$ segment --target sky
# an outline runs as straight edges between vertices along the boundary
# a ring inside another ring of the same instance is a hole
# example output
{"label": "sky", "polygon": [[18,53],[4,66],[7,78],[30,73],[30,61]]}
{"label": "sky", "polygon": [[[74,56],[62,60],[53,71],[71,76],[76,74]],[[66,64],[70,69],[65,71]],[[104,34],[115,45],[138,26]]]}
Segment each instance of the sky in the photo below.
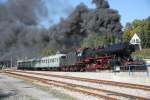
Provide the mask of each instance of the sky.
{"label": "sky", "polygon": [[[109,3],[111,8],[118,10],[119,13],[121,17],[121,23],[124,27],[127,22],[131,22],[135,19],[143,19],[148,17],[149,15],[150,17],[150,0],[108,0]],[[96,7],[90,2],[93,0],[55,0],[55,1],[59,1],[60,3],[61,4],[57,7],[60,8],[58,12],[55,16],[54,18],[56,22],[59,22],[59,18],[62,17],[66,17],[68,15],[66,10],[66,14],[65,12],[64,14],[62,10],[69,9],[70,11],[72,6],[72,9],[76,6],[82,2],[88,6],[89,8],[93,8]],[[54,0],[47,0],[47,5],[50,6],[51,1],[52,1]]]}
{"label": "sky", "polygon": [[148,17],[149,15],[150,17],[150,0],[108,0],[111,7],[112,8],[118,10],[118,11],[121,16],[121,22],[123,25],[124,27],[127,22],[131,22],[135,19],[143,19]]}
{"label": "sky", "polygon": [[[121,17],[121,23],[124,27],[127,22],[131,22],[135,19],[143,19],[148,17],[149,15],[150,17],[150,0],[107,0],[109,3],[111,8],[118,10],[119,13]],[[48,9],[48,18],[42,20],[41,25],[48,27],[51,25],[58,23],[61,17],[62,17],[66,18],[69,14],[76,6],[82,2],[90,8],[94,8],[96,6],[90,2],[93,0],[42,0],[46,2],[46,6]],[[0,4],[1,3],[7,0],[0,0]]]}

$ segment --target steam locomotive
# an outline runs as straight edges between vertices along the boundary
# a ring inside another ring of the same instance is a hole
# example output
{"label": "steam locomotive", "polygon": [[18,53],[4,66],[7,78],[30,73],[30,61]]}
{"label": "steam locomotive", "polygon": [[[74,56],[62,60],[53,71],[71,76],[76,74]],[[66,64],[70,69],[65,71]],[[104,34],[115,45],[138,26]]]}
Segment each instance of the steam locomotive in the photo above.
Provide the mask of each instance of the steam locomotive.
{"label": "steam locomotive", "polygon": [[39,70],[44,70],[63,71],[91,71],[102,70],[111,69],[114,65],[114,61],[116,65],[117,64],[118,64],[122,65],[125,60],[130,58],[130,55],[133,50],[132,49],[128,43],[117,43],[115,44],[111,44],[103,46],[100,46],[96,48],[88,48],[80,49],[70,52],[66,54],[57,53],[56,55],[48,56],[46,57],[29,59],[19,60],[17,61],[17,65],[18,69],[22,69]]}

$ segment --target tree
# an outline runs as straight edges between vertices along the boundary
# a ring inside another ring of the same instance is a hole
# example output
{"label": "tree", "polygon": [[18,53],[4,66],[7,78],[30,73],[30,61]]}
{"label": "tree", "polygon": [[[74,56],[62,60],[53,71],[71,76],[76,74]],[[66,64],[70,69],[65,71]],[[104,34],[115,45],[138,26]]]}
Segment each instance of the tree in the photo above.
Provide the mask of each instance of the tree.
{"label": "tree", "polygon": [[150,16],[149,18],[141,20],[135,20],[131,23],[127,23],[124,30],[123,39],[125,42],[129,42],[132,36],[136,33],[140,36],[141,40],[142,47],[145,48],[149,48],[150,46],[150,40],[149,42],[150,38]]}
{"label": "tree", "polygon": [[81,43],[81,47],[83,48],[88,47],[97,47],[101,45],[109,44],[110,43],[114,43],[116,39],[114,35],[109,35],[111,34],[107,35],[94,33],[93,34],[89,34],[86,38],[85,37]]}
{"label": "tree", "polygon": [[40,52],[40,55],[43,56],[48,56],[56,53],[56,50],[54,49],[48,48],[46,48]]}
{"label": "tree", "polygon": [[123,39],[125,42],[128,42],[130,39],[132,35],[132,32],[131,34],[132,27],[131,23],[127,23],[124,30]]}

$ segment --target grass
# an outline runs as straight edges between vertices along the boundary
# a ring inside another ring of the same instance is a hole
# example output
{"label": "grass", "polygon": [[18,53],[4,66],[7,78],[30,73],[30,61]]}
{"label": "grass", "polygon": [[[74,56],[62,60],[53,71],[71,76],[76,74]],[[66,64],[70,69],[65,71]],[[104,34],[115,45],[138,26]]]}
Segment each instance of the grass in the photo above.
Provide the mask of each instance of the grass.
{"label": "grass", "polygon": [[150,58],[150,48],[146,48],[148,49],[142,49],[144,50],[134,52],[132,53],[132,57],[137,58],[143,59],[144,58]]}

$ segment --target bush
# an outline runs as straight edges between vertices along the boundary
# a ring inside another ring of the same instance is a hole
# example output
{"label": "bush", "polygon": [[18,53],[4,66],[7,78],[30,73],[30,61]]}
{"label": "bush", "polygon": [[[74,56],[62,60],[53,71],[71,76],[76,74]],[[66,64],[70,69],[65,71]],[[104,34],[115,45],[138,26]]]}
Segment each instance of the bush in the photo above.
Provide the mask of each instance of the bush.
{"label": "bush", "polygon": [[150,58],[150,48],[146,49],[144,49],[140,51],[133,52],[132,55],[133,58],[142,58],[140,59],[146,58]]}

